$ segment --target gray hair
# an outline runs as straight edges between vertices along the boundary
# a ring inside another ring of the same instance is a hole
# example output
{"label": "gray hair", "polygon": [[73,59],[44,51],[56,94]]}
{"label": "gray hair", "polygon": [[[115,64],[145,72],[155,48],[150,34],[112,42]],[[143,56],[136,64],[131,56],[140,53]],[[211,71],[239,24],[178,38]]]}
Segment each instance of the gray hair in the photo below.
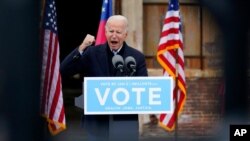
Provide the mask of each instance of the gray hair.
{"label": "gray hair", "polygon": [[106,23],[105,27],[107,30],[108,26],[107,28],[108,23],[112,21],[113,20],[119,20],[124,22],[125,30],[125,32],[128,32],[128,20],[125,16],[121,15],[113,15],[109,17]]}

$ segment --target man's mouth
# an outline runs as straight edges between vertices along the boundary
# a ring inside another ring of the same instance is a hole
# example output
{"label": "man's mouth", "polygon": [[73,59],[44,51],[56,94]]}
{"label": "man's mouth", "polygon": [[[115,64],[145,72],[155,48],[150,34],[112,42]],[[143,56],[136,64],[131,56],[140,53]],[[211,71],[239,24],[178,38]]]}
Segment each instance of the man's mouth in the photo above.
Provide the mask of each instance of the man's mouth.
{"label": "man's mouth", "polygon": [[111,44],[114,45],[118,44],[118,42],[116,41],[111,41]]}

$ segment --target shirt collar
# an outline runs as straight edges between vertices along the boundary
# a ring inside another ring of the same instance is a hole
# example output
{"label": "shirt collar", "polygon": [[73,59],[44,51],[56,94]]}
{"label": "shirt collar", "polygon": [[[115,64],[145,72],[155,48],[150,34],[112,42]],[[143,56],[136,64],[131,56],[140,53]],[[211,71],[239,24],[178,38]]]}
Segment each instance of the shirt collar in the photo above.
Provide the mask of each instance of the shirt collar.
{"label": "shirt collar", "polygon": [[111,49],[110,48],[111,51],[111,53],[112,51],[115,55],[119,53],[123,46],[122,46],[117,50],[116,51]]}

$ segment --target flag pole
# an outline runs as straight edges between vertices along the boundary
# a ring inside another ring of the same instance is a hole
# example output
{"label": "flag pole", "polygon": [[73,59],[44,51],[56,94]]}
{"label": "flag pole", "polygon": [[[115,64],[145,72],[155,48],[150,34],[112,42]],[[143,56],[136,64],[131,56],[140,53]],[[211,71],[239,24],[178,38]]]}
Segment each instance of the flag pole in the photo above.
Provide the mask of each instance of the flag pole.
{"label": "flag pole", "polygon": [[175,51],[175,62],[176,60],[175,66],[176,70],[175,68],[175,77],[176,75],[175,80],[175,84],[174,93],[176,94],[175,103],[175,120],[176,118],[175,123],[175,135],[174,133],[175,137],[175,141],[178,141],[178,48],[176,48]]}

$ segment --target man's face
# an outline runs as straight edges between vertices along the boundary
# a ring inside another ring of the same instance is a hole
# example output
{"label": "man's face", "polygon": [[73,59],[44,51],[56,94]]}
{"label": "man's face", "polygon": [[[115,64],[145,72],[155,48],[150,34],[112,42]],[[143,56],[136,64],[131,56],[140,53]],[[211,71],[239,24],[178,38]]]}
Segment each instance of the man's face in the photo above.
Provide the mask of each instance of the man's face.
{"label": "man's face", "polygon": [[107,40],[108,43],[110,48],[113,50],[118,50],[123,44],[123,43],[125,40],[127,36],[127,33],[125,25],[123,21],[119,20],[113,20],[108,23],[107,22],[107,27],[105,33]]}

